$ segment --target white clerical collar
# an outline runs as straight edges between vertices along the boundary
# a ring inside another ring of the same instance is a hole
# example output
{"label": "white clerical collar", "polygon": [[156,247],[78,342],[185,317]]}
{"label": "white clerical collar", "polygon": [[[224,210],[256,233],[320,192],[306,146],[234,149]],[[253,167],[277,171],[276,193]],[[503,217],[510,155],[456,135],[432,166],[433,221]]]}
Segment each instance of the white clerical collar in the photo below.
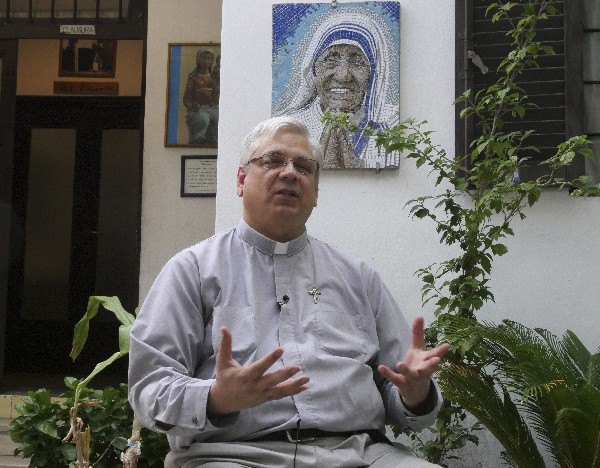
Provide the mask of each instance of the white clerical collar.
{"label": "white clerical collar", "polygon": [[277,255],[278,254],[287,254],[289,245],[289,242],[282,243],[278,242],[275,243],[274,251],[273,253]]}
{"label": "white clerical collar", "polygon": [[282,254],[290,256],[294,255],[304,249],[308,241],[308,236],[306,230],[297,238],[285,243],[281,243],[271,239],[258,232],[251,227],[242,219],[241,219],[236,229],[241,239],[243,240],[260,251],[268,255],[278,254]]}

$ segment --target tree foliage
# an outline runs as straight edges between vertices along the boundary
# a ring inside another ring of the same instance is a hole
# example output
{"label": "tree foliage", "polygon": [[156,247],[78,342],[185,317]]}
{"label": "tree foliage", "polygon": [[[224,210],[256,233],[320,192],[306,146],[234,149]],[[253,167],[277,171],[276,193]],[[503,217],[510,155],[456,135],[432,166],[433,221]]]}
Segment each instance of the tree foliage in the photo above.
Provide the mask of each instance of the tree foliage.
{"label": "tree foliage", "polygon": [[[575,136],[558,145],[554,154],[539,164],[547,166],[547,174],[530,181],[520,180],[523,169],[532,163],[540,150],[530,143],[535,132],[531,130],[506,131],[507,120],[522,119],[532,104],[516,80],[524,70],[538,67],[538,59],[555,51],[535,38],[538,23],[558,13],[552,1],[525,0],[518,2],[491,2],[486,13],[492,21],[506,20],[512,27],[508,34],[513,48],[497,69],[498,78],[495,83],[475,93],[469,89],[453,103],[461,108],[460,117],[472,119],[481,132],[470,144],[466,154],[450,155],[432,140],[432,131],[425,129],[427,122],[408,119],[391,128],[383,129],[370,127],[359,129],[377,140],[377,144],[388,152],[398,151],[436,179],[433,192],[406,202],[411,218],[430,220],[441,240],[455,255],[444,261],[423,267],[415,273],[423,280],[422,293],[423,304],[434,303],[436,319],[427,332],[430,344],[448,340],[452,343],[452,350],[442,370],[442,387],[449,400],[432,431],[434,443],[422,443],[418,449],[430,461],[441,463],[466,440],[472,440],[472,430],[461,426],[461,407],[466,409],[491,431],[504,446],[506,463],[524,468],[545,466],[534,437],[539,438],[562,466],[598,467],[598,420],[593,417],[580,426],[578,438],[572,437],[586,405],[594,408],[600,403],[592,381],[582,383],[580,369],[572,364],[587,360],[586,350],[570,331],[562,342],[545,331],[534,331],[510,322],[499,325],[477,323],[476,314],[489,301],[494,301],[490,280],[494,258],[508,254],[507,238],[514,235],[513,222],[525,219],[527,210],[536,204],[547,187],[568,189],[571,196],[600,196],[600,187],[591,185],[589,176],[566,180],[558,176],[560,170],[581,157],[594,158],[585,135]],[[346,113],[328,113],[328,127],[344,126],[354,131],[359,130]],[[541,365],[551,366],[555,373],[541,373],[534,378],[534,371]],[[509,337],[525,340],[527,352],[522,352]],[[580,449],[593,450],[587,456],[576,455],[577,442]],[[465,330],[451,327],[465,322]]]}

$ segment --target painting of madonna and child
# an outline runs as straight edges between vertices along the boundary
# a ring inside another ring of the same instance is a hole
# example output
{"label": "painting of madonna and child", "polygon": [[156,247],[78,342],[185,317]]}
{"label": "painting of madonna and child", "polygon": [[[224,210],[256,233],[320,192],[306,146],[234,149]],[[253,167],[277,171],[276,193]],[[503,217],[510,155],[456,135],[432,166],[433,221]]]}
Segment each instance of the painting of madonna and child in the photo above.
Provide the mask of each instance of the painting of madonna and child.
{"label": "painting of madonna and child", "polygon": [[399,122],[399,25],[400,7],[398,2],[333,3],[315,4],[297,3],[273,5],[273,14],[272,115],[292,115],[306,123],[313,137],[321,142],[325,148],[324,169],[364,168],[369,169],[398,168],[399,153],[386,154],[385,150],[376,147],[374,138],[365,137],[360,131],[353,133],[339,127],[329,131],[321,120],[326,111],[348,112],[359,128],[367,125],[377,128],[391,127]]}
{"label": "painting of madonna and child", "polygon": [[166,129],[165,134],[165,146],[207,147],[216,148],[218,141],[219,100],[220,96],[220,71],[221,51],[220,44],[169,44]]}

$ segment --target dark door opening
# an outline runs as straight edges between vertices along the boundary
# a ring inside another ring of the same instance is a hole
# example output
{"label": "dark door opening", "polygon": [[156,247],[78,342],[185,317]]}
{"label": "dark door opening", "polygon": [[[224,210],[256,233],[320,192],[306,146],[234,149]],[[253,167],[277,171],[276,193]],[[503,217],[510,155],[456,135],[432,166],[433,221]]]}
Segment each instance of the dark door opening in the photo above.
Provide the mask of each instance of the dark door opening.
{"label": "dark door opening", "polygon": [[[5,374],[53,374],[78,377],[89,373],[97,362],[105,359],[118,349],[117,322],[110,314],[100,314],[94,319],[86,346],[75,363],[69,358],[74,325],[85,312],[89,295],[118,296],[126,309],[132,313],[137,305],[139,268],[140,158],[140,98],[42,98],[18,97],[16,103],[12,201],[14,222],[22,234],[20,242],[13,242],[16,260],[9,271],[6,343],[5,348]],[[128,365],[123,358],[110,372],[124,378]]]}
{"label": "dark door opening", "polygon": [[14,120],[14,105],[16,90],[17,57],[18,45],[17,40],[0,40],[0,376],[4,366],[2,350],[4,349],[5,337],[6,302],[8,287],[8,273],[9,267],[12,263],[12,252],[10,248],[11,237],[16,239],[17,235],[11,236],[12,227],[10,222],[12,209],[11,203],[12,193],[12,175]]}

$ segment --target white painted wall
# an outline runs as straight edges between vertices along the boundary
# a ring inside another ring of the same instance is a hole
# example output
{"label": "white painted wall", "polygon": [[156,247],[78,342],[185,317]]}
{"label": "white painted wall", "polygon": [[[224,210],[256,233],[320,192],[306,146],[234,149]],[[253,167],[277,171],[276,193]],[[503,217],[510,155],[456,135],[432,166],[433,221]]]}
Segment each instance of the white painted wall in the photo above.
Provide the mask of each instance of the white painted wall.
{"label": "white painted wall", "polygon": [[217,153],[215,149],[193,148],[164,148],[168,50],[168,43],[219,43],[221,30],[221,0],[171,0],[167,2],[159,0],[149,0],[146,81],[146,98],[143,166],[141,259],[140,266],[140,304],[144,298],[154,279],[166,261],[179,250],[214,234],[215,216],[215,198],[180,198],[180,168],[182,155],[209,155]]}
{"label": "white painted wall", "polygon": [[[424,222],[412,222],[403,207],[407,200],[428,192],[432,184],[424,171],[417,171],[411,162],[402,161],[399,170],[388,170],[377,174],[372,171],[323,171],[321,175],[319,204],[309,221],[309,232],[367,261],[379,270],[408,316],[412,317],[421,312],[420,301],[420,282],[412,275],[415,270],[440,258],[443,250]],[[239,143],[245,134],[259,121],[269,117],[271,108],[271,14],[273,1],[268,0],[224,0],[223,9],[220,144],[216,230],[236,224],[241,214],[241,204],[235,193],[235,173],[237,165]],[[435,138],[452,153],[454,145],[453,137],[454,119],[451,103],[454,90],[454,3],[435,0],[407,0],[401,2],[401,45],[400,102],[401,116],[429,120],[431,128],[437,131]],[[253,24],[253,28],[245,28],[243,24]]]}
{"label": "white painted wall", "polygon": [[[140,294],[142,300],[161,266],[177,251],[238,222],[241,212],[241,200],[236,196],[235,179],[241,138],[258,122],[270,116],[271,84],[271,10],[274,0],[221,0],[208,0],[175,0],[168,2],[150,0],[147,69]],[[541,326],[560,334],[571,328],[592,351],[600,346],[600,251],[595,240],[600,229],[600,200],[572,200],[566,193],[548,190],[525,222],[515,224],[515,238],[509,241],[509,254],[495,262],[492,285],[497,301],[480,312],[480,317],[492,320],[511,318],[530,326]],[[434,181],[408,161],[402,161],[399,170],[386,172],[344,171],[324,172],[321,177],[319,203],[308,225],[310,233],[367,261],[380,272],[408,318],[422,313],[431,321],[433,311],[421,307],[420,282],[413,274],[418,268],[447,258],[449,254],[427,221],[411,221],[404,206],[407,200],[434,191]],[[179,198],[180,156],[184,154],[214,154],[211,150],[163,147],[168,43],[181,42],[218,42],[221,36],[222,56],[218,167],[218,190],[215,215],[215,199]],[[454,150],[454,115],[451,103],[454,95],[454,2],[447,0],[401,0],[401,118],[427,119],[435,140],[451,154]],[[468,466],[500,467],[495,447],[484,444],[469,459]]]}
{"label": "white painted wall", "polygon": [[[516,236],[508,241],[510,253],[495,263],[493,286],[497,302],[481,311],[480,318],[496,320],[506,317],[519,320],[528,325],[547,327],[560,335],[568,328],[576,332],[587,346],[595,350],[600,344],[600,251],[594,238],[600,227],[600,200],[572,200],[565,191],[546,190],[539,205],[529,211],[528,219],[515,225]],[[403,160],[399,169],[377,173],[366,171],[325,171],[321,174],[319,204],[309,221],[309,232],[365,260],[378,269],[409,318],[421,313],[431,318],[430,309],[421,309],[420,282],[413,274],[418,268],[447,257],[448,253],[427,221],[412,221],[403,207],[407,200],[434,191],[434,179],[427,176],[426,170],[417,170],[411,161]],[[257,122],[270,116],[271,80],[271,4],[287,2],[267,0],[223,0],[220,148],[216,224],[217,231],[236,224],[241,214],[241,203],[235,193],[235,177],[240,140]],[[454,92],[454,2],[435,0],[401,0],[400,118],[412,117],[429,120],[428,127],[435,131],[434,139],[452,155],[454,148],[454,117],[452,103]]]}
{"label": "white painted wall", "polygon": [[[600,344],[600,252],[596,238],[600,228],[600,200],[571,200],[567,193],[549,190],[544,192],[541,202],[530,211],[527,220],[514,225],[516,236],[508,241],[509,254],[495,262],[493,274],[493,289],[497,303],[486,306],[479,314],[482,319],[499,321],[504,318],[517,320],[529,326],[544,327],[562,336],[567,328],[573,330],[590,350],[597,350]],[[425,170],[417,170],[412,162],[402,160],[399,170],[379,173],[360,171],[326,171],[321,174],[319,204],[308,223],[310,233],[372,264],[381,274],[408,318],[421,314],[431,321],[432,309],[421,307],[421,283],[413,274],[419,268],[447,258],[450,254],[427,221],[412,221],[403,207],[408,200],[434,191],[434,178],[428,178]],[[258,122],[270,116],[271,82],[271,5],[287,1],[257,0],[223,0],[221,105],[216,231],[235,225],[241,215],[241,203],[234,190],[240,140]],[[412,117],[429,120],[429,128],[435,131],[434,140],[452,154],[454,150],[454,115],[451,103],[454,97],[454,2],[446,0],[401,0],[400,118]],[[470,458],[467,466],[500,466],[497,449],[484,443]]]}

